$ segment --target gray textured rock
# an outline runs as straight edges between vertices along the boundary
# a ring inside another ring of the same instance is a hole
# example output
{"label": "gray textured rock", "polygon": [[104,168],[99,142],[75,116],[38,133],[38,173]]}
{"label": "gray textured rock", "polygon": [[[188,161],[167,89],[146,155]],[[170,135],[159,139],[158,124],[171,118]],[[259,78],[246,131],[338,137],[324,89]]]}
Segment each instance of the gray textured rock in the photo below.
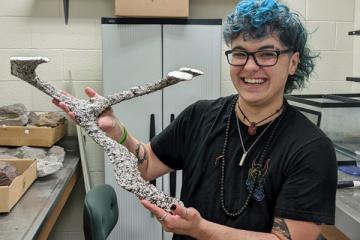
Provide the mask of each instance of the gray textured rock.
{"label": "gray textured rock", "polygon": [[15,159],[32,159],[37,160],[37,173],[38,177],[43,177],[55,173],[63,167],[63,163],[65,156],[65,152],[63,148],[59,146],[54,146],[49,149],[24,146],[23,147],[13,148],[0,148],[0,158]]}
{"label": "gray textured rock", "polygon": [[23,158],[36,159],[36,160],[45,158],[47,154],[46,155],[46,150],[42,148],[39,148],[24,146],[16,148],[15,147],[13,155],[14,154],[17,158]]}
{"label": "gray textured rock", "polygon": [[39,117],[35,112],[31,111],[29,112],[28,113],[28,124],[33,125],[37,125],[35,124],[39,121]]}
{"label": "gray textured rock", "polygon": [[57,112],[45,112],[47,113],[42,113],[38,115],[39,119],[33,124],[37,126],[55,127],[65,122],[65,117],[61,114]]}
{"label": "gray textured rock", "polygon": [[65,152],[63,148],[59,146],[52,146],[47,152],[47,154],[45,158],[38,161],[38,171],[37,173],[39,177],[41,177],[54,173],[63,167],[63,163],[65,156]]}
{"label": "gray textured rock", "polygon": [[14,179],[16,177],[20,175],[20,173],[16,168],[16,167],[6,162],[2,161],[0,161],[0,186],[9,186]]}
{"label": "gray textured rock", "polygon": [[0,107],[0,125],[15,126],[22,126],[26,125],[28,121],[28,117],[26,111],[26,109],[24,105],[20,103],[16,103],[18,104],[9,105]]}
{"label": "gray textured rock", "polygon": [[13,150],[12,148],[4,147],[0,147],[0,159],[15,159],[16,157],[15,158]]}
{"label": "gray textured rock", "polygon": [[63,166],[62,162],[49,161],[45,159],[41,159],[37,161],[37,176],[40,177],[44,177],[46,176],[54,173],[61,169]]}
{"label": "gray textured rock", "polygon": [[49,149],[47,153],[47,157],[50,159],[51,157],[51,161],[61,162],[61,164],[64,160],[65,156],[65,152],[63,148],[55,145]]}
{"label": "gray textured rock", "polygon": [[203,74],[202,72],[194,69],[186,68],[182,68],[178,71],[171,72],[163,79],[154,83],[141,86],[134,87],[127,90],[104,97],[99,95],[88,100],[83,100],[68,96],[61,91],[54,88],[51,84],[40,79],[36,74],[35,70],[38,65],[50,61],[46,58],[40,57],[15,57],[10,59],[11,63],[11,71],[12,75],[16,76],[32,85],[50,96],[58,100],[66,103],[71,111],[75,113],[77,122],[94,141],[104,148],[104,150],[113,166],[115,178],[118,184],[125,189],[135,194],[137,197],[148,200],[152,203],[165,210],[170,212],[170,207],[174,204],[179,204],[183,205],[183,203],[177,199],[169,196],[160,191],[153,185],[146,181],[142,178],[137,166],[138,162],[137,158],[123,146],[107,136],[97,125],[97,117],[110,106],[135,97],[147,94],[182,81],[188,81],[199,75]]}
{"label": "gray textured rock", "polygon": [[8,153],[0,153],[0,159],[15,159],[18,158]]}

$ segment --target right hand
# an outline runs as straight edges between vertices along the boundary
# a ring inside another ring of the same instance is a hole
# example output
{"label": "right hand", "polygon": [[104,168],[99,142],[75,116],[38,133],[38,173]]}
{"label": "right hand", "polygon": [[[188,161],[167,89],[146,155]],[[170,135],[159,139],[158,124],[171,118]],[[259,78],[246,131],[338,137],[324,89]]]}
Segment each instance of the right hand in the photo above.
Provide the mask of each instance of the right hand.
{"label": "right hand", "polygon": [[[110,137],[117,141],[121,138],[123,132],[123,128],[122,125],[116,117],[111,107],[110,107],[104,111],[97,119],[97,123],[100,129],[103,131]],[[54,104],[58,107],[62,109],[69,117],[72,120],[76,123],[77,123],[75,113],[71,111],[67,105],[63,102],[61,102],[53,98],[52,103]],[[86,95],[91,98],[99,96],[96,91],[89,87],[86,87],[85,90]],[[69,93],[64,92],[66,95],[71,96]]]}

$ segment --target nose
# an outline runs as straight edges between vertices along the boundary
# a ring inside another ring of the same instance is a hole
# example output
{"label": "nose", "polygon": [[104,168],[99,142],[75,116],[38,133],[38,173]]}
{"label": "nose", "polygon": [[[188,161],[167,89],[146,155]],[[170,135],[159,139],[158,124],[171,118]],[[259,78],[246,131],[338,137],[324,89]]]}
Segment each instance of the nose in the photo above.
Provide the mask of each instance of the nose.
{"label": "nose", "polygon": [[258,70],[259,68],[259,67],[256,62],[253,55],[249,55],[247,63],[244,65],[244,69],[251,70]]}

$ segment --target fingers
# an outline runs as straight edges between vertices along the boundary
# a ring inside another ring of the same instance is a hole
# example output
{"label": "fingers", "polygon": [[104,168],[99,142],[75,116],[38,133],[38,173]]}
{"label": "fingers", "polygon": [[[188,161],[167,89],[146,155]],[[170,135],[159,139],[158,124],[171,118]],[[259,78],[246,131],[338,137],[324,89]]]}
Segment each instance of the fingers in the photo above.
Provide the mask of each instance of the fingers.
{"label": "fingers", "polygon": [[167,211],[162,217],[158,219],[160,222],[165,221],[166,218],[169,214]]}
{"label": "fingers", "polygon": [[[69,117],[72,121],[77,122],[75,113],[71,111],[67,105],[63,102],[60,101],[56,99],[52,99],[52,103],[64,111]],[[86,94],[90,97],[94,97],[97,95],[96,91],[89,87],[86,87],[85,90]],[[76,98],[67,92],[63,91],[62,92],[63,94],[68,96],[68,97],[76,99]]]}
{"label": "fingers", "polygon": [[147,200],[141,200],[142,205],[152,213],[153,213],[160,222],[165,222],[165,221],[169,215],[169,213],[160,208],[155,205],[151,203]]}
{"label": "fingers", "polygon": [[[191,217],[191,210],[192,212],[193,208],[187,208],[180,205],[172,205],[171,208],[171,213],[172,215],[176,215],[186,220],[189,220]],[[165,215],[167,212],[162,209],[151,203],[147,200],[141,200],[141,202],[145,208],[146,208],[155,215],[158,219],[160,222],[162,219],[166,219]]]}
{"label": "fingers", "polygon": [[142,203],[144,207],[154,214],[158,219],[162,219],[160,218],[163,217],[166,212],[162,209],[151,203],[147,200],[141,200],[140,202]]}
{"label": "fingers", "polygon": [[54,99],[52,99],[52,103],[64,111],[69,117],[72,121],[76,122],[76,118],[74,112],[70,111],[70,110],[67,105],[63,102],[59,102],[58,100]]}
{"label": "fingers", "polygon": [[188,210],[189,212],[190,208],[187,208],[180,205],[175,205],[175,204],[171,206],[172,213],[177,215],[186,220],[189,220],[189,215]]}
{"label": "fingers", "polygon": [[85,93],[86,93],[88,97],[94,97],[98,95],[96,91],[93,89],[89,87],[86,87],[85,89]]}

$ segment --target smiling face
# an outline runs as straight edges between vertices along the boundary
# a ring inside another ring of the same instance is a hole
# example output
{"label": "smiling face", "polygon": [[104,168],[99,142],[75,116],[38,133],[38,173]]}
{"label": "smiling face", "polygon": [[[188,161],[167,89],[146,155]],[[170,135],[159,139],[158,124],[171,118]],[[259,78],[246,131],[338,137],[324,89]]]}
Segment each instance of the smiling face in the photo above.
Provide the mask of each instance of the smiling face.
{"label": "smiling face", "polygon": [[[271,106],[278,108],[282,103],[285,86],[288,76],[295,73],[299,59],[299,54],[295,52],[288,53],[279,55],[277,64],[269,67],[261,67],[256,64],[252,56],[250,56],[245,66],[230,66],[230,73],[233,84],[240,96],[240,102],[249,106]],[[289,49],[281,43],[277,37],[273,34],[260,39],[250,39],[245,41],[241,35],[231,42],[231,49],[238,49],[242,51],[252,52],[260,50],[284,50]]]}

